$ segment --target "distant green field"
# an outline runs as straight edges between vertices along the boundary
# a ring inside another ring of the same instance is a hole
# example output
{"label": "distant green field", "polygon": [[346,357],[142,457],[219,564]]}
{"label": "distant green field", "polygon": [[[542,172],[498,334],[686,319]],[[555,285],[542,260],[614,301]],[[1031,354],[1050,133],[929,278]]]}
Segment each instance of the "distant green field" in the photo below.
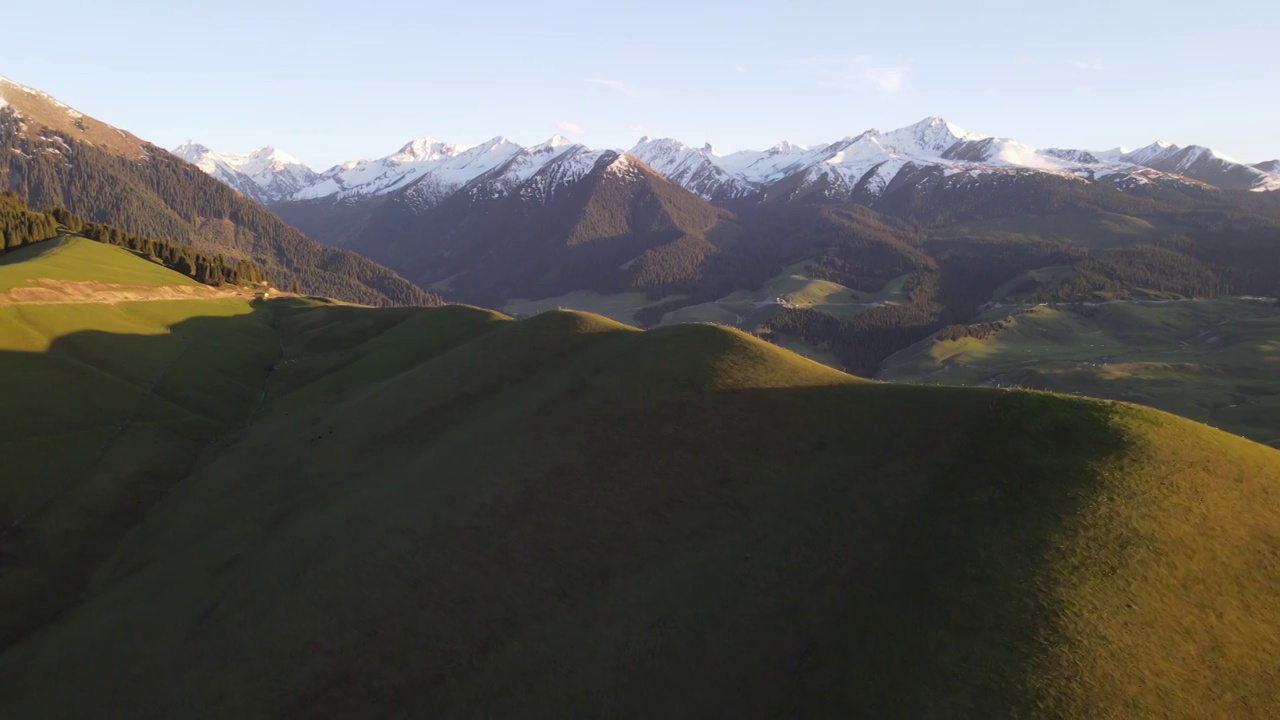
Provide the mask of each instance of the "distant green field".
{"label": "distant green field", "polygon": [[757,290],[741,290],[719,299],[719,302],[756,302],[777,297],[798,305],[811,305],[829,302],[852,302],[852,293],[850,289],[836,283],[809,277],[804,271],[810,260],[806,259],[793,264],[783,269],[779,274],[768,280]]}
{"label": "distant green field", "polygon": [[806,259],[788,266],[756,290],[739,290],[715,301],[683,307],[664,316],[661,325],[689,322],[712,322],[731,325],[750,330],[760,326],[781,306],[775,302],[779,300],[791,306],[807,308],[844,318],[851,318],[880,304],[904,302],[907,294],[902,290],[908,276],[902,276],[889,281],[877,292],[859,292],[835,283],[810,277],[804,271],[810,260]]}
{"label": "distant green field", "polygon": [[[661,321],[661,325],[691,322],[710,322],[751,329],[765,322],[779,307],[778,300],[793,306],[810,308],[841,317],[853,317],[881,303],[905,302],[906,294],[902,289],[907,276],[892,279],[879,292],[858,292],[836,283],[809,277],[804,270],[811,260],[805,259],[786,267],[756,290],[738,290],[714,301],[686,306],[667,313]],[[633,323],[636,310],[658,303],[639,293],[601,294],[587,291],[576,291],[563,296],[535,300],[515,299],[503,306],[502,311],[516,317],[525,317],[560,308],[594,313],[625,323]],[[670,301],[681,296],[671,296],[657,302]]]}
{"label": "distant green field", "polygon": [[77,237],[65,237],[36,244],[0,255],[0,292],[20,287],[30,287],[35,278],[82,282],[92,281],[119,284],[160,286],[169,285],[200,285],[197,281],[172,271],[159,264],[148,262],[139,262],[140,258],[125,249]]}
{"label": "distant green field", "polygon": [[1096,306],[1095,316],[1086,318],[1067,310],[1039,306],[1017,316],[1012,327],[991,338],[920,343],[889,358],[880,377],[889,381],[955,385],[1015,385],[1131,401],[1158,407],[1266,442],[1280,442],[1280,310],[1271,303],[1241,300],[1110,303]]}

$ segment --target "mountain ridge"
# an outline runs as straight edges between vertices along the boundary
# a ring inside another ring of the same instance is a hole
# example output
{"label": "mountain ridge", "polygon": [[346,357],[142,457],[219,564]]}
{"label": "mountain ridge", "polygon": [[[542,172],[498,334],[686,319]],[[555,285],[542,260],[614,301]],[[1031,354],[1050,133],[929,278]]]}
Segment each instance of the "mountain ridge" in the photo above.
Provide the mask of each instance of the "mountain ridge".
{"label": "mountain ridge", "polygon": [[[700,146],[674,138],[642,137],[634,146],[610,150],[630,154],[691,192],[716,203],[767,197],[771,185],[795,187],[788,197],[804,197],[815,187],[819,194],[837,200],[879,195],[907,166],[940,168],[943,173],[979,175],[994,172],[1042,172],[1094,181],[1103,179],[1123,189],[1138,184],[1192,182],[1222,189],[1265,191],[1280,189],[1274,170],[1249,165],[1202,146],[1181,147],[1160,141],[1138,150],[1095,151],[1064,148],[1036,149],[1014,140],[970,132],[936,116],[886,133],[871,129],[832,143],[803,146],[783,141],[766,150],[743,150],[721,156],[708,144]],[[255,200],[268,204],[327,198],[347,199],[389,193],[427,177],[436,177],[435,202],[519,153],[574,143],[558,135],[541,144],[522,147],[500,136],[473,147],[452,145],[427,136],[412,140],[395,153],[379,159],[345,162],[314,175],[314,184],[258,194]],[[221,157],[252,157],[263,149],[241,156],[228,156],[206,149],[205,155],[194,155],[184,145],[174,150],[207,170]],[[500,147],[493,160],[458,168],[459,156],[491,154]],[[250,183],[218,176],[238,188]]]}
{"label": "mountain ridge", "polygon": [[[438,304],[440,299],[389,270],[353,253],[314,241],[224,182],[167,151],[69,107],[52,96],[6,79],[0,82],[0,146],[8,160],[0,165],[0,189],[14,192],[33,208],[62,207],[87,221],[110,225],[132,234],[193,246],[199,251],[232,259],[254,259],[281,287],[368,304]],[[252,160],[268,168],[279,159],[266,152]],[[267,184],[280,181],[269,173],[260,179]]]}

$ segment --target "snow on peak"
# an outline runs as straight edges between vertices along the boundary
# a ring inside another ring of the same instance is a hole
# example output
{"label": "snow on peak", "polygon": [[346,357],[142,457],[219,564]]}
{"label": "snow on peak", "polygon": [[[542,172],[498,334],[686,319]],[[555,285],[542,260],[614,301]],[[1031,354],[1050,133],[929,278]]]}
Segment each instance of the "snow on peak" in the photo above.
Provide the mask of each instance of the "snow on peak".
{"label": "snow on peak", "polygon": [[1259,163],[1253,166],[1256,169],[1274,176],[1280,177],[1280,160],[1272,160]]}
{"label": "snow on peak", "polygon": [[801,193],[810,186],[833,198],[880,194],[903,169],[911,168],[942,176],[1040,172],[1089,181],[1112,178],[1111,182],[1147,183],[1159,179],[1252,189],[1280,189],[1280,161],[1247,166],[1202,145],[1181,147],[1163,140],[1133,151],[1123,148],[1101,151],[1055,148],[1037,150],[1015,140],[974,133],[933,115],[911,125],[887,132],[871,129],[829,144],[808,146],[782,141],[765,150],[746,150],[720,155],[710,143],[693,147],[677,139],[643,136],[625,153],[591,150],[558,134],[537,145],[522,147],[500,136],[474,146],[453,145],[429,136],[415,139],[385,158],[347,162],[318,175],[290,156],[268,146],[244,155],[220,154],[189,140],[173,152],[246,193],[272,201],[363,197],[407,189],[419,207],[430,206],[465,187],[480,197],[512,192],[547,193],[598,166],[617,172],[639,172],[637,160],[688,190],[708,199],[734,199],[765,191],[784,178],[795,178],[786,192]]}
{"label": "snow on peak", "polygon": [[872,131],[868,133],[878,136],[880,145],[894,153],[937,157],[958,142],[963,141],[985,139],[987,136],[969,132],[939,117],[929,117],[912,125],[882,134]]}
{"label": "snow on peak", "polygon": [[188,140],[171,151],[175,155],[189,162],[194,162],[198,158],[204,154],[212,152],[209,148],[189,138]]}
{"label": "snow on peak", "polygon": [[769,148],[768,152],[775,153],[793,153],[806,151],[808,148],[804,146],[795,144],[785,140],[784,140]]}
{"label": "snow on peak", "polygon": [[[644,148],[660,148],[665,150],[684,151],[691,149],[683,142],[673,138],[652,138],[648,136],[644,136],[640,140],[632,149],[633,150]],[[635,155],[632,151],[630,154]]]}
{"label": "snow on peak", "polygon": [[296,158],[271,146],[265,146],[252,151],[248,157],[264,165],[278,168],[281,167],[305,167],[304,163]]}
{"label": "snow on peak", "polygon": [[426,136],[411,141],[405,145],[396,153],[390,156],[390,159],[400,163],[421,162],[427,162],[437,160],[443,157],[456,155],[459,151],[457,146],[445,143],[431,136]]}
{"label": "snow on peak", "polygon": [[1054,158],[1084,165],[1100,164],[1102,161],[1099,156],[1099,154],[1084,150],[1060,148],[1050,148],[1037,151],[1041,154]]}
{"label": "snow on peak", "polygon": [[1125,154],[1119,158],[1123,161],[1139,165],[1145,165],[1167,159],[1181,150],[1177,145],[1164,141],[1157,141],[1149,145]]}
{"label": "snow on peak", "polygon": [[467,182],[501,164],[517,153],[521,149],[504,137],[497,137],[475,146],[464,149],[428,136],[411,141],[394,154],[383,158],[343,163],[321,174],[317,182],[298,191],[291,199],[300,200],[334,197],[338,199],[384,194],[416,184],[423,185],[416,191],[418,202],[432,204]]}
{"label": "snow on peak", "polygon": [[1129,148],[1120,146],[1106,150],[1091,153],[1103,162],[1118,162],[1122,156],[1133,151]]}
{"label": "snow on peak", "polygon": [[554,149],[574,144],[568,139],[563,136],[556,134],[546,141],[529,149],[532,151],[547,150]]}

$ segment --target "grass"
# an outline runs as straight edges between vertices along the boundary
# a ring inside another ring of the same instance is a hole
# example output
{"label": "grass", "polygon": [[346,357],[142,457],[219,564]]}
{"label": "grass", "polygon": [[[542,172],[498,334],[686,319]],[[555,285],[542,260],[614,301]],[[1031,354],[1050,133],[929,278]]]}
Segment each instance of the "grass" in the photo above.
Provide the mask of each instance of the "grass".
{"label": "grass", "polygon": [[1087,317],[1041,305],[1017,316],[1012,327],[991,338],[942,342],[926,341],[894,355],[886,362],[882,380],[955,385],[1018,385],[1144,403],[1266,442],[1280,439],[1280,310],[1268,303],[1239,300],[1107,303],[1096,307],[1096,316]]}
{"label": "grass", "polygon": [[807,275],[805,269],[811,260],[805,259],[786,267],[777,275],[765,282],[759,290],[740,290],[720,299],[720,302],[756,302],[777,297],[799,305],[812,305],[830,302],[852,302],[852,290],[837,283],[813,278]]}
{"label": "grass", "polygon": [[[258,396],[276,346],[269,329],[244,299],[97,304],[0,305],[0,450],[5,466],[0,491],[0,551],[5,569],[0,575],[0,605],[13,610],[0,615],[0,643],[24,635],[71,605],[98,563],[169,486],[186,475],[206,443],[241,423]],[[30,265],[5,265],[9,277],[57,273],[61,279],[87,279],[92,269],[72,264],[100,262],[111,282],[148,280],[156,284],[179,284],[183,277],[142,260],[110,246],[72,240],[61,249],[28,254]]]}
{"label": "grass", "polygon": [[560,308],[568,308],[601,315],[621,322],[632,323],[637,309],[657,303],[638,292],[611,294],[604,294],[587,291],[575,291],[562,296],[535,300],[519,299],[512,300],[502,308],[503,312],[513,316],[530,316]]}
{"label": "grass", "polygon": [[[1270,717],[1280,698],[1275,658],[1280,655],[1280,452],[1184,419],[1139,406],[1034,392],[887,384],[859,380],[729,328],[686,323],[644,332],[595,314],[551,311],[520,322],[474,308],[367,309],[288,299],[256,304],[249,313],[179,321],[163,333],[77,331],[40,351],[0,350],[0,359],[51,356],[84,334],[111,338],[112,357],[150,358],[173,334],[217,338],[182,384],[196,394],[204,374],[244,379],[246,402],[216,385],[242,422],[202,452],[132,433],[93,491],[51,512],[70,531],[89,500],[127,515],[128,532],[65,538],[52,560],[94,547],[66,613],[27,620],[41,629],[0,643],[0,714],[9,717],[370,717],[804,716],[809,717]],[[179,473],[156,495],[119,497],[126,469],[145,460]],[[60,565],[26,564],[22,553],[0,576],[37,582]],[[1125,337],[1146,337],[1155,321],[1137,314],[1125,321]],[[12,441],[59,446],[13,425]],[[106,385],[81,395],[86,407],[108,402]]]}
{"label": "grass", "polygon": [[95,282],[149,286],[182,285],[199,286],[198,282],[155,263],[139,262],[140,258],[127,250],[79,237],[70,236],[43,242],[0,255],[0,292],[22,287],[32,287],[34,278],[78,282]]}
{"label": "grass", "polygon": [[689,322],[710,322],[732,325],[749,330],[759,327],[778,309],[774,299],[779,299],[792,306],[808,308],[844,318],[851,318],[881,304],[906,302],[906,294],[903,289],[908,276],[901,276],[890,280],[877,292],[859,292],[833,282],[813,278],[804,273],[810,260],[806,259],[784,268],[779,274],[768,280],[757,290],[739,290],[712,302],[690,305],[668,313],[662,320],[661,325]]}

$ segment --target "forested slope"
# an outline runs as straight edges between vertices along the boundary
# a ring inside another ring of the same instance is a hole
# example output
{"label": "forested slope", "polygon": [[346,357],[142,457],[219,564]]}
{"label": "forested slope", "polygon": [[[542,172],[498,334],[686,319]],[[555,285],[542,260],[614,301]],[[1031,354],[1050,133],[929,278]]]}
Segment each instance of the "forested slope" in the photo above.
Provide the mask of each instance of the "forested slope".
{"label": "forested slope", "polygon": [[297,283],[306,292],[370,304],[438,304],[439,298],[359,255],[315,243],[261,207],[164,150],[68,109],[47,96],[13,90],[14,85],[0,83],[8,104],[0,110],[0,190],[11,190],[33,208],[62,207],[90,222],[110,224],[129,234],[163,239],[236,260],[253,259],[283,288]]}

